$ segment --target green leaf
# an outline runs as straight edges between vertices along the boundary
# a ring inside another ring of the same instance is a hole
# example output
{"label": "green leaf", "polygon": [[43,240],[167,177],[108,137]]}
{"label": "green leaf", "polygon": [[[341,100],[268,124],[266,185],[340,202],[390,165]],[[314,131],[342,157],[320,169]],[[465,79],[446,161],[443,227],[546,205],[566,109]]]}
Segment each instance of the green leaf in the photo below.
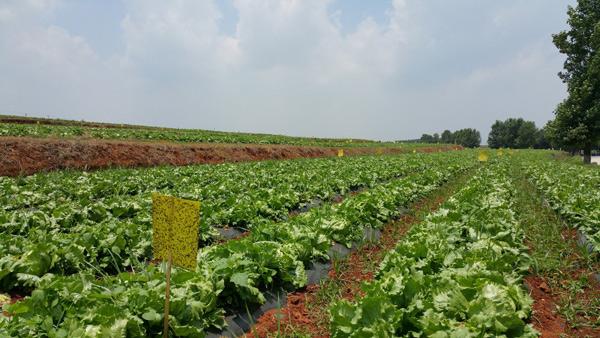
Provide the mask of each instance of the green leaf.
{"label": "green leaf", "polygon": [[149,309],[148,311],[141,315],[143,319],[153,323],[160,322],[163,320],[163,314],[159,313],[158,313],[153,309]]}

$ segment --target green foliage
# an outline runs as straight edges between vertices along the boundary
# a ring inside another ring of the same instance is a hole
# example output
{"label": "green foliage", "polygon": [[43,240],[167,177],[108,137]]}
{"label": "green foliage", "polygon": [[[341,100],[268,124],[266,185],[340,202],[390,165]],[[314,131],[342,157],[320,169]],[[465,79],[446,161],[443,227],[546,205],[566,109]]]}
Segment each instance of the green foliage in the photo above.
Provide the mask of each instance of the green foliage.
{"label": "green foliage", "polygon": [[423,337],[492,337],[496,336],[519,337],[532,337],[538,335],[526,322],[530,314],[532,301],[521,287],[521,277],[528,271],[529,259],[522,241],[523,234],[513,212],[512,187],[508,179],[506,164],[493,164],[489,167],[482,168],[479,173],[437,211],[430,215],[423,224],[413,227],[405,239],[385,257],[375,280],[364,286],[365,296],[354,303],[340,301],[331,308],[332,337],[391,337],[400,336]]}
{"label": "green foliage", "polygon": [[419,141],[423,143],[440,143],[440,137],[438,133],[434,133],[433,135],[425,134],[422,135]]}
{"label": "green foliage", "polygon": [[212,241],[215,226],[253,228],[260,224],[286,220],[290,210],[302,207],[314,200],[330,201],[338,194],[346,194],[350,189],[374,187],[381,182],[426,169],[445,154],[425,155],[413,154],[404,156],[375,156],[247,163],[98,171],[90,173],[83,172],[59,172],[14,179],[4,177],[0,179],[0,291],[35,284],[35,277],[42,277],[45,273],[68,274],[91,269],[110,274],[126,270],[152,258],[151,193],[155,191],[201,202],[200,234],[204,242]]}
{"label": "green foliage", "polygon": [[[99,280],[94,275],[82,274],[69,277],[57,277],[46,280],[26,299],[13,305],[6,305],[5,310],[14,316],[9,319],[0,317],[0,336],[25,337],[140,337],[160,335],[162,326],[165,286],[164,272],[155,267],[149,266],[141,273],[134,274],[124,273],[117,276],[104,278]],[[194,273],[175,269],[172,276],[170,322],[171,328],[178,336],[189,335],[198,336],[203,334],[202,328],[209,326],[220,327],[224,326],[223,317],[224,311],[215,306],[218,296],[223,289],[223,283],[205,270],[198,270]]]}
{"label": "green foliage", "polygon": [[[437,138],[434,136],[427,134],[423,134],[420,139],[419,141],[423,143],[439,143],[439,137]],[[435,135],[437,135],[436,133]]]}
{"label": "green foliage", "polygon": [[553,161],[544,156],[528,155],[521,164],[533,184],[542,192],[552,209],[565,218],[571,225],[576,227],[583,232],[591,243],[596,253],[600,253],[600,190],[600,170],[566,162]]}
{"label": "green foliage", "polygon": [[545,148],[547,144],[544,133],[536,128],[534,121],[526,121],[521,118],[510,118],[502,122],[498,120],[492,125],[488,140],[488,145],[492,148],[510,148],[514,149],[523,148]]}
{"label": "green foliage", "polygon": [[440,137],[441,143],[446,143],[450,144],[455,142],[454,136],[452,132],[449,130],[444,130]]}
{"label": "green foliage", "polygon": [[[530,166],[537,167],[544,164],[558,166],[562,165],[551,158],[548,153],[541,155],[523,152],[520,156],[513,157],[517,160],[512,167],[512,173],[517,186],[517,214],[521,221],[526,234],[526,240],[531,249],[531,254],[533,262],[532,272],[540,276],[544,279],[552,293],[559,296],[555,299],[557,312],[567,321],[569,327],[575,329],[598,326],[599,322],[594,319],[600,317],[600,298],[590,302],[584,295],[589,293],[594,284],[591,278],[598,270],[598,255],[588,254],[587,249],[574,244],[572,240],[565,239],[565,221],[576,226],[568,215],[562,216],[550,208],[548,201],[552,200],[553,190],[547,193],[533,185],[534,179],[529,177],[526,169]],[[558,184],[560,191],[567,184],[562,178]],[[577,176],[571,181],[571,185],[578,185]],[[577,170],[569,170],[570,164],[565,170],[570,174]],[[578,163],[579,170],[588,169]],[[571,191],[575,187],[568,187]],[[595,201],[592,196],[590,202]]]}
{"label": "green foliage", "polygon": [[549,139],[547,134],[548,134],[545,127],[541,129],[538,129],[535,135],[535,143],[534,148],[539,149],[550,149],[552,146]]}
{"label": "green foliage", "polygon": [[[342,147],[398,147],[398,143],[356,139],[343,139],[296,137],[280,135],[212,131],[196,129],[181,129],[146,127],[137,126],[121,127],[113,124],[110,128],[104,127],[78,126],[68,125],[28,124],[4,123],[0,121],[0,136],[58,137],[65,138],[83,137],[97,139],[163,140],[164,141],[202,143],[232,143],[255,144],[281,144],[307,146]],[[419,145],[412,144],[407,147],[419,147]]]}
{"label": "green foliage", "polygon": [[600,0],[578,0],[577,7],[569,7],[568,14],[569,30],[561,32],[553,36],[554,43],[561,53],[566,55],[566,60],[564,64],[564,71],[558,75],[568,86],[568,96],[556,109],[555,118],[549,125],[549,133],[556,144],[565,147],[584,149],[588,162],[591,149],[599,146],[600,136]]}
{"label": "green foliage", "polygon": [[480,132],[476,130],[471,128],[464,128],[466,129],[461,129],[454,132],[453,136],[456,144],[459,144],[465,147],[470,148],[475,148],[480,146],[481,141],[481,137]]}
{"label": "green foliage", "polygon": [[458,130],[453,133],[447,129],[443,132],[441,137],[436,133],[433,135],[423,134],[419,140],[420,142],[425,143],[452,143],[461,145],[468,148],[472,148],[479,147],[481,141],[481,137],[479,131],[471,128],[467,128]]}
{"label": "green foliage", "polygon": [[[254,226],[248,236],[200,249],[196,271],[175,270],[173,276],[171,333],[176,336],[202,336],[206,329],[223,326],[224,310],[239,308],[264,302],[263,292],[274,287],[298,288],[306,284],[305,269],[309,262],[326,257],[333,240],[349,246],[355,241],[361,240],[364,226],[379,228],[387,221],[400,214],[399,206],[405,206],[435,189],[455,174],[476,164],[473,152],[453,152],[449,153],[410,156],[421,169],[410,175],[374,184],[373,188],[348,198],[338,204],[326,204],[284,221],[266,221]],[[161,311],[164,300],[164,275],[155,266],[140,265],[132,272],[98,278],[91,269],[71,276],[44,275],[32,295],[5,309],[13,315],[10,320],[0,318],[0,336],[90,336],[94,337],[119,335],[133,337],[160,334]],[[351,158],[335,159],[340,166]],[[303,183],[309,185],[321,181],[316,178]],[[386,163],[391,166],[394,158],[390,157]]]}

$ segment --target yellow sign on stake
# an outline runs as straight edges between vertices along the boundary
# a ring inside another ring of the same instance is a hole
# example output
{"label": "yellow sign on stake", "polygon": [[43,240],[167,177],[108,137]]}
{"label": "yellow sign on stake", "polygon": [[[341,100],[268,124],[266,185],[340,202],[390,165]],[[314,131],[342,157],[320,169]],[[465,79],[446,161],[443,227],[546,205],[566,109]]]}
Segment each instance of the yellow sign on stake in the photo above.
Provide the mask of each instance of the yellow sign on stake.
{"label": "yellow sign on stake", "polygon": [[485,152],[479,152],[478,156],[478,160],[481,162],[486,162],[488,161],[488,157],[489,157],[487,153]]}
{"label": "yellow sign on stake", "polygon": [[197,201],[192,201],[155,193],[152,194],[153,204],[153,250],[155,259],[168,260],[170,256],[174,265],[190,269],[194,269],[196,265],[196,258],[198,250],[198,233],[200,218],[200,203]]}
{"label": "yellow sign on stake", "polygon": [[343,149],[339,149],[338,151],[338,155],[336,156],[340,157],[343,157],[344,155],[344,151]]}
{"label": "yellow sign on stake", "polygon": [[194,269],[196,264],[196,258],[198,250],[198,233],[200,217],[200,203],[196,201],[190,201],[156,193],[152,193],[153,207],[152,213],[153,217],[153,244],[154,258],[167,261],[166,273],[165,300],[163,323],[163,338],[169,337],[169,319],[171,272],[172,264],[190,269]]}

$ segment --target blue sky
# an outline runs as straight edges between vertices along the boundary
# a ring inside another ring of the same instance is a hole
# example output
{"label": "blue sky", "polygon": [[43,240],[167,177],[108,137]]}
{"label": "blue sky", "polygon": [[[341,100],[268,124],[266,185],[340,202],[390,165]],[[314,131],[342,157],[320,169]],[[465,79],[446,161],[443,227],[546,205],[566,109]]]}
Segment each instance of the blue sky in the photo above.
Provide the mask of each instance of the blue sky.
{"label": "blue sky", "polygon": [[119,53],[123,48],[121,22],[127,14],[127,10],[124,2],[119,0],[106,0],[102,1],[92,0],[69,0],[58,6],[46,23],[62,27],[72,34],[84,37],[97,53],[105,57],[110,55]]}
{"label": "blue sky", "polygon": [[556,75],[564,60],[551,43],[551,35],[565,28],[567,6],[575,1],[543,0],[428,0],[361,1],[357,0],[212,0],[197,1],[121,0],[3,0],[0,4],[0,92],[0,112],[81,119],[222,130],[262,132],[312,136],[361,137],[380,139],[404,139],[444,130],[472,127],[480,130],[485,138],[493,121],[517,115],[534,121],[540,126],[552,117],[552,111],[565,95],[565,88]]}

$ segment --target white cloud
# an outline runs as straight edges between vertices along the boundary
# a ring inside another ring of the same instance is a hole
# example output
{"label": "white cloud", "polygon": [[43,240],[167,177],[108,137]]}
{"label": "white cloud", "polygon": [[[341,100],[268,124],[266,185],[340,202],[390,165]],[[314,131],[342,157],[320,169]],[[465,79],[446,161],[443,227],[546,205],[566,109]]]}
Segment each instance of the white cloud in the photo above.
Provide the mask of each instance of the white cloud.
{"label": "white cloud", "polygon": [[[150,72],[158,67],[160,71],[170,71],[172,66],[177,73],[177,66],[184,66],[189,72],[206,71],[227,66],[236,63],[237,43],[234,39],[220,34],[217,23],[221,15],[212,1],[130,1],[129,13],[122,23],[126,46],[125,59],[128,64],[133,67],[139,67],[142,72]],[[144,67],[153,67],[148,70]]]}
{"label": "white cloud", "polygon": [[[130,13],[123,22],[126,51],[121,63],[140,80],[136,95],[144,98],[137,103],[141,111],[154,118],[154,122],[187,125],[185,121],[192,119],[200,126],[222,129],[270,131],[298,134],[351,135],[360,127],[371,120],[366,102],[371,102],[373,95],[383,80],[391,75],[400,63],[399,53],[404,40],[398,29],[398,13],[390,13],[390,25],[380,25],[371,20],[361,23],[353,34],[343,35],[328,10],[329,3],[322,1],[240,1],[233,2],[240,18],[234,35],[227,36],[218,30],[219,11],[209,1],[201,4],[179,1],[167,6],[162,2],[130,2]],[[319,124],[329,126],[319,129]],[[169,117],[161,117],[167,111]]]}
{"label": "white cloud", "polygon": [[52,12],[60,2],[59,0],[4,0],[0,5],[0,25],[5,24],[13,24],[20,25],[31,22],[35,17],[39,18]]}
{"label": "white cloud", "polygon": [[119,112],[128,109],[128,100],[122,89],[128,80],[110,65],[110,60],[101,60],[90,45],[81,37],[72,34],[60,27],[46,24],[38,18],[48,17],[59,2],[55,1],[31,1],[4,3],[2,9],[16,16],[0,30],[0,74],[0,110],[7,112],[47,114],[58,113],[62,116],[74,118],[87,118],[86,114],[92,114],[99,119],[119,118]]}
{"label": "white cloud", "polygon": [[[228,34],[218,29],[222,15],[215,1],[195,1],[125,0],[127,13],[120,24],[124,49],[108,59],[100,57],[94,50],[94,43],[52,21],[53,13],[69,2],[33,0],[0,3],[0,86],[0,110],[36,113],[54,112],[65,117],[108,120],[227,130],[241,130],[324,136],[348,136],[393,139],[415,137],[421,133],[471,126],[484,130],[502,114],[524,112],[526,118],[542,119],[561,97],[562,86],[554,74],[560,69],[560,59],[548,40],[554,24],[537,25],[535,20],[555,20],[556,10],[539,17],[528,15],[549,6],[541,1],[487,5],[470,0],[452,4],[442,1],[427,3],[399,0],[392,1],[384,22],[367,17],[354,28],[341,27],[340,18],[345,13],[335,9],[334,0],[232,0],[239,17],[235,31]],[[474,7],[479,11],[476,17],[467,10]]]}
{"label": "white cloud", "polygon": [[[423,132],[439,132],[440,128],[455,129],[466,127],[473,127],[481,130],[483,142],[487,140],[490,125],[497,119],[503,120],[509,117],[524,117],[535,122],[539,128],[552,117],[552,111],[565,94],[564,84],[557,80],[556,71],[560,69],[561,59],[547,42],[542,40],[530,45],[526,48],[515,52],[510,59],[483,67],[475,68],[467,74],[444,82],[438,85],[419,89],[402,94],[402,98],[407,106],[419,106],[420,112],[412,123],[417,124],[423,121],[430,121],[430,127],[424,126]],[[399,116],[397,123],[401,123],[404,118]]]}

